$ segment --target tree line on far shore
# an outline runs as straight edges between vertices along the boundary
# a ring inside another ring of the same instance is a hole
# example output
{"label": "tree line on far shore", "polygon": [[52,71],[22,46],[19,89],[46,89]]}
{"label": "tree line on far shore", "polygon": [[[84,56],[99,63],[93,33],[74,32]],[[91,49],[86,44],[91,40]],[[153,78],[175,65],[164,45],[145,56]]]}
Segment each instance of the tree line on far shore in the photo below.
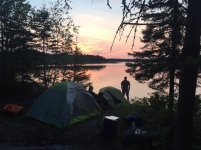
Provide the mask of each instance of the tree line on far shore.
{"label": "tree line on far shore", "polygon": [[[47,66],[48,65],[53,65],[57,64],[62,65],[67,65],[77,63],[83,64],[101,63],[106,63],[107,61],[107,59],[103,57],[98,55],[94,55],[82,54],[82,53],[78,55],[70,54],[66,53],[54,54],[44,54],[45,53],[41,52],[33,50],[30,50],[26,52],[26,56],[28,56],[28,54],[39,68],[39,65],[43,65],[43,59],[44,55],[45,55],[46,59]],[[75,62],[75,58],[78,57],[79,59],[79,61]],[[58,59],[59,61],[56,60]]]}
{"label": "tree line on far shore", "polygon": [[[58,81],[58,78],[73,80],[77,79],[75,71],[78,71],[81,66],[75,64],[90,63],[101,63],[107,61],[102,56],[84,55],[78,45],[77,37],[79,28],[74,24],[69,12],[71,8],[68,0],[58,0],[53,3],[45,4],[45,3],[38,9],[31,6],[27,0],[2,0],[0,4],[0,87],[1,91],[10,91],[20,89],[18,88],[28,84],[31,86],[38,83],[42,86],[46,88],[54,84]],[[67,73],[66,63],[77,69],[73,71],[69,69]],[[89,79],[89,75],[86,75],[83,71],[80,78]],[[48,66],[52,66],[50,71]],[[83,84],[86,86],[89,83]]]}

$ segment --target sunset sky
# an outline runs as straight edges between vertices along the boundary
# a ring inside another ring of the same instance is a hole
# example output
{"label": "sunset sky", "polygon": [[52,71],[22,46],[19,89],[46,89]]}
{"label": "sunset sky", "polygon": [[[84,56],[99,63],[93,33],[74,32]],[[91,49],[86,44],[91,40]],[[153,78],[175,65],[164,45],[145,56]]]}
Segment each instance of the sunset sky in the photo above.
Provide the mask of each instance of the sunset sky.
{"label": "sunset sky", "polygon": [[[116,38],[113,48],[110,53],[110,48],[112,44],[113,39],[117,29],[121,21],[122,14],[121,9],[121,0],[110,0],[111,10],[107,5],[107,0],[71,0],[70,4],[72,8],[69,15],[73,18],[75,25],[79,26],[78,45],[85,54],[100,55],[107,58],[132,58],[127,55],[128,52],[131,52],[132,38],[125,44],[125,38],[128,34],[126,32],[120,42],[118,37],[117,40]],[[30,4],[35,7],[40,8],[43,2],[47,3],[50,1],[56,1],[54,0],[29,0]],[[135,44],[134,51],[139,51],[142,46],[140,42],[140,36],[137,36]]]}

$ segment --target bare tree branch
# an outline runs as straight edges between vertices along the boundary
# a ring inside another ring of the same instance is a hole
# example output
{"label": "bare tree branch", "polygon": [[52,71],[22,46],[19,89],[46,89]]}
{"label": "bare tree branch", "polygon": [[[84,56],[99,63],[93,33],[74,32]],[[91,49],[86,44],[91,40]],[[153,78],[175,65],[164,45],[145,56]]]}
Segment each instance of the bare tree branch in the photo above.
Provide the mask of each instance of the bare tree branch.
{"label": "bare tree branch", "polygon": [[138,25],[143,25],[141,26],[146,25],[144,26],[149,25],[153,25],[153,26],[157,25],[161,25],[161,23],[140,23],[134,22],[136,23],[127,22],[125,22],[122,24],[135,26]]}
{"label": "bare tree branch", "polygon": [[109,3],[109,0],[107,0],[107,4],[110,9],[112,9],[112,8]]}

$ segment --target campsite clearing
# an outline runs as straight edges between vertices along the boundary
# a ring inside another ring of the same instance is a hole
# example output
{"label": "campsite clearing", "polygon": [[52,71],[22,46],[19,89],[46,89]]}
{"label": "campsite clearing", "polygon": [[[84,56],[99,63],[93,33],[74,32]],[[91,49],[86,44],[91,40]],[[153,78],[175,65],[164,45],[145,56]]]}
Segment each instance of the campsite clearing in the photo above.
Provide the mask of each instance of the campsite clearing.
{"label": "campsite clearing", "polygon": [[[122,150],[136,149],[136,144],[127,145],[124,140],[128,130],[127,121],[124,125],[124,120],[127,115],[132,114],[134,109],[129,108],[130,104],[122,102],[125,101],[120,99],[119,98],[117,89],[109,88],[111,90],[103,90],[102,94],[108,101],[108,103],[112,105],[111,109],[103,110],[101,111],[92,96],[80,86],[69,82],[63,82],[63,83],[56,85],[49,89],[36,99],[16,99],[12,100],[4,99],[0,102],[0,106],[1,110],[7,103],[14,103],[23,106],[24,110],[24,114],[14,115],[6,114],[0,111],[0,149],[17,150],[20,149],[8,149],[10,146],[15,148],[24,147],[32,147],[36,150],[34,147],[43,147],[42,150],[49,149],[46,147],[55,146],[62,146],[58,149],[50,148],[53,150],[67,150],[62,148],[66,146],[68,150]],[[114,118],[119,118],[116,122],[110,121],[106,123],[105,116],[117,116]],[[88,117],[88,113],[96,112],[99,110],[95,115]],[[138,146],[142,146],[147,144],[138,144]],[[114,104],[112,99],[116,100]],[[120,104],[116,108],[116,104]],[[113,96],[113,90],[115,94]]]}
{"label": "campsite clearing", "polygon": [[101,134],[103,122],[103,118],[106,114],[110,115],[113,113],[109,110],[108,112],[100,115],[67,128],[63,129],[57,128],[51,125],[29,118],[28,118],[23,115],[18,116],[14,116],[6,115],[0,112],[0,145],[5,147],[9,146],[20,147],[28,146],[27,147],[41,146],[56,145],[61,145],[70,146],[72,150],[102,150],[102,149],[107,150],[107,149],[120,150],[124,149],[122,143],[121,138],[109,139],[104,138]]}

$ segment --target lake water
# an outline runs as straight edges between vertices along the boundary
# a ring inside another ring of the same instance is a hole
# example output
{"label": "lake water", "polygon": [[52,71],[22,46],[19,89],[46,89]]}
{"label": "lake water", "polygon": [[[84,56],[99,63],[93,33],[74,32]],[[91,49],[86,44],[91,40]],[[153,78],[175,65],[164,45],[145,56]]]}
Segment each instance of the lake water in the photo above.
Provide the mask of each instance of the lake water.
{"label": "lake water", "polygon": [[[155,92],[147,86],[147,83],[140,83],[138,82],[125,71],[127,68],[124,63],[108,63],[106,64],[89,64],[81,65],[81,70],[75,70],[71,67],[73,66],[67,66],[67,68],[62,71],[61,69],[56,70],[58,78],[56,82],[60,82],[62,79],[62,73],[64,70],[64,74],[69,75],[70,75],[71,79],[64,79],[66,80],[70,80],[75,81],[71,78],[81,75],[85,74],[89,74],[90,75],[89,82],[92,82],[92,84],[94,88],[94,92],[98,93],[101,88],[108,86],[112,86],[120,90],[121,88],[121,82],[124,78],[126,75],[131,85],[130,94],[130,98],[132,98],[139,97],[137,98],[149,97],[151,93]],[[197,88],[196,94],[201,94],[201,88]],[[34,77],[35,81],[40,82],[42,83],[41,79]],[[55,69],[48,69],[49,73],[52,74],[51,72]],[[69,74],[68,70],[71,70],[71,73]],[[88,78],[87,81],[88,83]]]}
{"label": "lake water", "polygon": [[[146,85],[148,84],[144,83],[143,84],[138,82],[132,77],[127,73],[124,71],[128,68],[125,65],[125,63],[111,63],[107,64],[96,64],[94,65],[106,66],[99,70],[88,70],[87,73],[89,73],[91,76],[90,80],[92,83],[95,92],[98,93],[99,89],[106,86],[111,86],[121,89],[121,82],[123,79],[126,75],[131,84],[130,97],[131,98],[139,97],[140,98],[148,96],[149,98],[149,94],[155,91],[151,89]],[[197,88],[196,94],[201,94],[201,88]]]}
{"label": "lake water", "polygon": [[130,94],[130,98],[139,97],[143,98],[141,97],[149,96],[148,94],[154,91],[149,88],[148,88],[147,84],[141,84],[139,83],[127,73],[125,71],[127,67],[126,68],[125,63],[111,63],[107,64],[94,64],[96,65],[100,65],[100,66],[104,65],[105,67],[100,70],[88,70],[87,73],[91,75],[90,80],[91,81],[94,88],[94,92],[98,93],[98,91],[102,88],[106,86],[111,86],[121,89],[121,82],[124,78],[124,76],[127,76],[128,80],[129,80],[131,85]]}

